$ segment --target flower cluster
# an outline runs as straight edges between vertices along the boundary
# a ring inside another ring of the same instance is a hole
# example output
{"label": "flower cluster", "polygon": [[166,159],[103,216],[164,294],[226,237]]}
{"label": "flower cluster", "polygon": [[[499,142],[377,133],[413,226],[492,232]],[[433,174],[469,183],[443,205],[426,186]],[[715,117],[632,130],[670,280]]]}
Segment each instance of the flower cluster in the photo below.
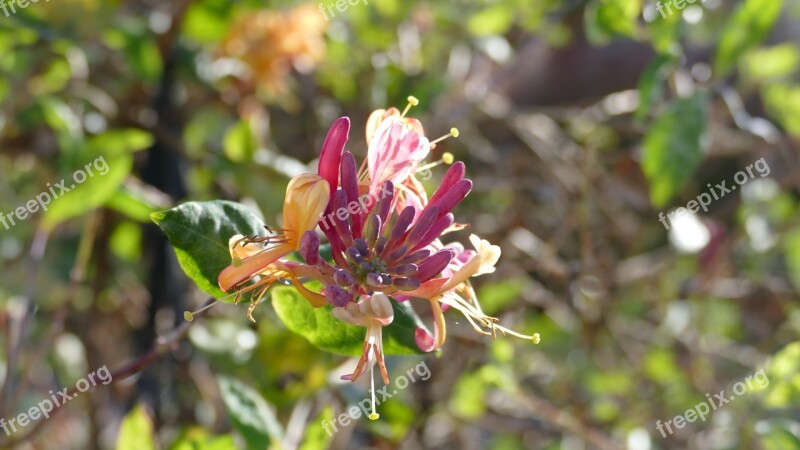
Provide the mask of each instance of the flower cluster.
{"label": "flower cluster", "polygon": [[[369,370],[374,393],[374,366],[378,366],[383,382],[389,384],[383,353],[382,329],[392,323],[395,314],[391,302],[420,298],[430,303],[434,319],[433,334],[422,328],[415,330],[415,342],[422,351],[430,352],[440,348],[446,340],[443,311],[451,307],[462,313],[477,332],[495,338],[497,331],[538,342],[538,335],[521,335],[498,324],[498,320],[483,313],[469,281],[471,277],[493,272],[500,255],[500,248],[474,235],[469,238],[475,250],[467,250],[458,243],[443,244],[440,239],[444,234],[465,228],[456,222],[452,211],[471,191],[473,182],[465,177],[466,168],[462,162],[452,162],[452,155],[446,154],[442,162],[451,163],[438,188],[430,198],[415,175],[431,166],[420,166],[437,142],[447,137],[459,135],[456,129],[440,139],[429,142],[419,121],[405,116],[417,99],[409,96],[409,104],[403,112],[393,108],[373,112],[367,122],[366,133],[368,144],[367,157],[359,168],[352,153],[345,150],[351,124],[347,117],[340,118],[331,127],[323,145],[317,174],[304,174],[292,179],[287,188],[280,234],[266,237],[233,236],[230,240],[232,263],[219,274],[219,286],[225,291],[253,294],[252,311],[273,283],[288,279],[314,307],[332,305],[332,314],[343,322],[367,328],[362,354],[353,372],[342,379],[355,380]],[[330,243],[332,262],[321,257],[319,228]],[[325,286],[320,293],[307,289],[301,281],[318,280]],[[298,252],[304,263],[284,259],[291,252]],[[372,419],[378,418],[373,402]]]}
{"label": "flower cluster", "polygon": [[[303,73],[311,71],[324,56],[325,44],[324,34],[328,25],[313,5],[303,4],[285,11],[261,10],[251,12],[237,21],[222,41],[218,52],[220,68],[240,79],[238,86],[241,91],[251,89],[257,85],[270,93],[287,92],[287,78],[293,69]],[[241,64],[230,64],[236,60]]]}

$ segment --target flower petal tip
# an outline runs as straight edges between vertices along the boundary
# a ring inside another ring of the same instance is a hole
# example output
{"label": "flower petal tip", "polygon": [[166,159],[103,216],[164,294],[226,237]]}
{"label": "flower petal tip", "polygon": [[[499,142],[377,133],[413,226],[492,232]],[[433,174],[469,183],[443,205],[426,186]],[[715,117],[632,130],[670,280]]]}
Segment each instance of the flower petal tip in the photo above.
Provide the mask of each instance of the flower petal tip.
{"label": "flower petal tip", "polygon": [[422,351],[426,353],[435,350],[435,342],[434,337],[429,334],[424,328],[418,327],[415,331],[415,342],[418,348]]}

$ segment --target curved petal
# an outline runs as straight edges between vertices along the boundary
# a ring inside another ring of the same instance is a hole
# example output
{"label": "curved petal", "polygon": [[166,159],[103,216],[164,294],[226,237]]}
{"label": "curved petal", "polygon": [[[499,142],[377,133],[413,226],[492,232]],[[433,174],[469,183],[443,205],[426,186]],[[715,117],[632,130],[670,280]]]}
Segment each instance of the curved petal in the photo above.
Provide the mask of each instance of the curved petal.
{"label": "curved petal", "polygon": [[329,183],[331,197],[338,187],[338,183],[341,159],[344,148],[348,138],[350,127],[350,121],[348,117],[339,117],[332,125],[329,130],[322,147],[319,161],[318,174]]}
{"label": "curved petal", "polygon": [[434,322],[434,335],[432,336],[422,328],[415,329],[415,343],[421,351],[430,352],[439,349],[444,344],[446,337],[446,325],[441,307],[438,300],[434,299],[429,300],[431,305]]}
{"label": "curved petal", "polygon": [[301,238],[304,233],[314,229],[318,223],[330,201],[330,185],[324,178],[313,174],[303,174],[293,178],[288,184],[284,202],[283,217],[285,232],[289,242],[294,249],[299,249]]}
{"label": "curved petal", "polygon": [[324,306],[328,304],[326,299],[323,295],[313,292],[309,290],[299,281],[297,277],[292,277],[291,281],[294,286],[311,304],[314,308],[318,308]]}

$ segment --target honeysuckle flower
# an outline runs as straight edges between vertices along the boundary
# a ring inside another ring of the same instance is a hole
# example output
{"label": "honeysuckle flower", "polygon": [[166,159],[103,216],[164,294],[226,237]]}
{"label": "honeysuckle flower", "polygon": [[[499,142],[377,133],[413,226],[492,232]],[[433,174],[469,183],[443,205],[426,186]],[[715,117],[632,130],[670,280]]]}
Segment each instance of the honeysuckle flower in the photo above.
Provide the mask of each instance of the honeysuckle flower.
{"label": "honeysuckle flower", "polygon": [[347,302],[343,305],[333,309],[332,314],[337,318],[352,325],[367,327],[366,335],[361,356],[352,374],[342,376],[343,380],[354,381],[368,370],[370,374],[372,391],[372,412],[368,418],[375,420],[379,417],[376,411],[375,393],[374,366],[378,365],[384,384],[389,384],[388,373],[384,361],[382,331],[383,327],[391,324],[394,318],[394,312],[389,298],[381,292],[376,292],[370,295],[363,295],[358,302]]}
{"label": "honeysuckle flower", "polygon": [[415,173],[419,165],[427,156],[430,150],[429,142],[427,138],[396,120],[390,117],[382,122],[369,142],[369,146],[367,155],[368,161],[368,170],[370,181],[370,193],[387,181],[391,181],[396,184],[403,182],[411,175]]}
{"label": "honeysuckle flower", "polygon": [[[284,228],[280,236],[258,237],[233,236],[230,242],[233,263],[219,274],[219,285],[225,291],[237,287],[240,293],[254,291],[258,302],[270,286],[279,280],[289,280],[314,307],[328,306],[335,317],[349,324],[367,328],[361,356],[353,372],[342,379],[355,381],[369,369],[373,388],[373,411],[369,418],[377,418],[374,399],[374,366],[378,366],[384,383],[389,383],[382,342],[382,327],[391,326],[394,318],[392,302],[415,298],[428,300],[433,314],[433,334],[420,327],[414,333],[415,342],[422,351],[429,352],[441,348],[446,338],[445,311],[451,308],[461,312],[478,333],[496,338],[497,331],[538,342],[538,334],[526,336],[499,325],[499,320],[483,312],[470,282],[470,278],[493,272],[501,253],[500,248],[474,235],[469,236],[475,250],[466,250],[457,242],[442,244],[442,235],[464,228],[455,222],[454,210],[471,191],[473,184],[466,176],[466,166],[447,152],[439,162],[422,165],[430,150],[445,137],[459,135],[457,130],[431,142],[427,139],[418,120],[406,117],[407,111],[419,101],[410,96],[408,106],[402,113],[393,108],[372,112],[367,125],[368,150],[360,167],[351,151],[345,151],[351,122],[344,116],[331,126],[322,148],[317,175],[304,174],[289,182],[284,207]],[[443,162],[450,166],[430,199],[416,174]],[[329,240],[332,262],[320,255],[320,237],[315,230],[317,225]],[[323,285],[318,293],[302,284],[306,280],[316,280]],[[303,262],[280,259],[296,250]]]}
{"label": "honeysuckle flower", "polygon": [[367,142],[371,141],[373,136],[377,130],[385,120],[390,118],[405,125],[419,134],[424,137],[424,130],[420,121],[406,116],[411,107],[418,105],[420,101],[411,95],[405,109],[402,114],[397,108],[391,107],[387,109],[379,109],[372,112],[367,120],[366,131],[366,138]]}
{"label": "honeysuckle flower", "polygon": [[[243,282],[252,278],[265,270],[278,259],[298,249],[300,245],[300,238],[305,232],[316,228],[319,216],[323,213],[328,204],[330,187],[327,181],[321,177],[311,174],[302,174],[292,179],[288,184],[284,202],[282,235],[270,238],[264,242],[275,245],[255,251],[250,249],[243,253],[244,258],[239,258],[237,253],[232,250],[233,263],[227,267],[219,274],[218,281],[220,287],[224,292]],[[253,239],[249,243],[246,237],[241,244],[250,244],[262,242],[262,239]]]}

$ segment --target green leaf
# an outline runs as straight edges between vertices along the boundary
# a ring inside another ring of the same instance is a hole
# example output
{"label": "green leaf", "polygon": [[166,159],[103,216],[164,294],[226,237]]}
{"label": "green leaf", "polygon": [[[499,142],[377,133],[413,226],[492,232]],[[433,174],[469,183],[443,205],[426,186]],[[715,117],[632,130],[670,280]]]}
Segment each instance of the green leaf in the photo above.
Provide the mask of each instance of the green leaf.
{"label": "green leaf", "polygon": [[768,382],[764,404],[773,408],[789,408],[800,403],[800,342],[795,342],[786,346],[775,354],[770,361],[768,371]]}
{"label": "green leaf", "polygon": [[486,284],[482,285],[477,292],[477,297],[480,301],[483,310],[486,314],[493,315],[499,312],[519,298],[526,286],[527,280],[523,279],[517,279],[515,280],[509,280]]}
{"label": "green leaf", "polygon": [[593,40],[602,41],[608,35],[619,35],[631,37],[635,37],[638,18],[641,13],[642,5],[641,0],[599,0],[589,4],[585,11],[585,19],[587,27],[591,34],[595,35]]}
{"label": "green leaf", "polygon": [[674,57],[678,57],[683,53],[680,41],[683,23],[682,18],[682,14],[670,14],[663,6],[654,19],[646,24],[646,28],[651,42],[658,54],[665,55],[671,55]]}
{"label": "green leaf", "polygon": [[155,450],[156,446],[154,438],[154,432],[151,420],[143,406],[139,405],[129,412],[122,421],[117,439],[116,450]]}
{"label": "green leaf", "polygon": [[138,263],[141,259],[142,239],[141,226],[132,222],[125,222],[119,223],[112,233],[109,241],[109,245],[113,253],[122,259],[134,263]]}
{"label": "green leaf", "polygon": [[650,184],[650,197],[654,206],[663,206],[682,188],[702,161],[703,157],[701,142],[706,128],[707,114],[707,98],[703,95],[696,95],[693,97],[679,100],[672,104],[653,124],[645,137],[643,145],[642,168]]}
{"label": "green leaf", "polygon": [[137,129],[122,129],[118,130],[111,130],[93,137],[87,142],[87,153],[91,155],[98,154],[125,154],[143,150],[151,146],[154,141],[153,136],[148,132]]}
{"label": "green leaf", "polygon": [[183,24],[182,34],[188,38],[202,44],[209,44],[216,43],[224,37],[227,31],[232,9],[229,2],[225,0],[207,0],[205,1],[192,2],[187,9],[185,18]]}
{"label": "green leaf", "polygon": [[[278,316],[288,329],[304,337],[315,347],[334,353],[348,355],[361,355],[366,328],[347,324],[332,316],[332,307],[328,305],[320,308],[314,308],[294,287],[280,286],[272,289],[272,304]],[[392,324],[383,328],[384,352],[388,355],[405,355],[422,353],[416,346],[414,336],[416,328],[424,326],[408,303],[392,301],[395,316]]]}
{"label": "green leaf", "polygon": [[283,431],[275,416],[274,411],[258,391],[236,379],[225,376],[218,376],[222,398],[234,429],[245,439],[247,450],[264,450],[268,447],[273,438],[279,441],[283,439]]}
{"label": "green leaf", "polygon": [[119,212],[131,219],[139,222],[146,223],[150,223],[150,215],[157,210],[172,206],[160,198],[149,198],[144,190],[140,189],[135,185],[128,186],[123,184],[107,202],[105,206]]}
{"label": "green leaf", "polygon": [[736,63],[745,51],[761,42],[766,36],[772,27],[782,8],[783,0],[744,0],[733,14],[723,29],[715,57],[714,66],[718,76],[723,76],[734,67]]}
{"label": "green leaf", "polygon": [[151,145],[152,137],[147,133],[137,130],[119,130],[107,132],[92,138],[87,142],[86,147],[79,155],[82,160],[72,173],[63,178],[64,193],[60,187],[55,187],[60,181],[53,184],[53,189],[49,191],[51,202],[44,216],[42,225],[46,228],[51,229],[61,222],[81,215],[89,211],[102,206],[114,196],[118,188],[131,172],[133,165],[133,152],[141,150]]}
{"label": "green leaf", "polygon": [[635,120],[641,120],[645,119],[655,103],[662,97],[663,85],[666,78],[667,71],[675,60],[675,58],[669,55],[659,55],[647,66],[640,79],[638,85],[639,96],[640,100],[639,105],[634,115]]}
{"label": "green leaf", "polygon": [[775,117],[784,128],[790,133],[796,136],[800,136],[800,86],[789,86],[782,84],[774,84],[766,86],[762,89],[762,95],[767,109],[771,115]]}
{"label": "green leaf", "polygon": [[71,68],[68,62],[64,59],[57,59],[51,63],[47,69],[40,75],[32,78],[28,84],[31,93],[37,96],[50,94],[59,91],[65,87],[71,78],[72,74]]}
{"label": "green leaf", "polygon": [[54,131],[59,147],[64,154],[71,155],[78,151],[83,142],[84,136],[80,118],[77,115],[70,107],[59,98],[47,96],[39,99],[38,103],[43,115],[45,123]]}
{"label": "green leaf", "polygon": [[323,450],[328,449],[333,438],[333,436],[328,434],[320,424],[324,423],[331,423],[334,418],[333,410],[331,406],[327,406],[322,410],[318,416],[311,421],[306,431],[304,440],[300,450]]}
{"label": "green leaf", "polygon": [[250,124],[247,120],[240,120],[227,131],[224,140],[224,151],[230,160],[237,163],[242,163],[251,160],[257,149],[257,143],[252,131]]}
{"label": "green leaf", "polygon": [[800,427],[800,423],[787,418],[771,418],[760,423],[756,430],[758,434],[762,436],[761,441],[761,448],[768,450],[797,449],[800,448],[800,438],[796,430]]}
{"label": "green leaf", "polygon": [[210,201],[208,202],[188,202],[169,210],[151,214],[151,218],[166,234],[176,253],[179,262],[185,273],[197,284],[200,289],[216,298],[221,298],[227,296],[219,289],[217,280],[219,273],[232,262],[228,245],[230,237],[236,234],[259,235],[263,230],[263,220],[248,208],[240,204],[228,201]]}
{"label": "green leaf", "polygon": [[500,35],[506,32],[512,24],[514,18],[513,11],[505,5],[499,4],[484,9],[469,18],[468,27],[471,34],[475,36],[481,36]]}
{"label": "green leaf", "polygon": [[105,44],[114,49],[123,51],[132,70],[137,77],[147,82],[157,81],[163,71],[163,64],[159,49],[148,28],[135,24],[128,24],[128,26],[107,30],[103,37]]}
{"label": "green leaf", "polygon": [[746,53],[740,63],[742,73],[748,80],[764,82],[777,79],[785,78],[794,73],[800,63],[800,51],[796,45],[789,43],[766,48],[754,49]]}
{"label": "green leaf", "polygon": [[485,396],[489,386],[480,371],[461,375],[456,382],[452,395],[449,402],[449,406],[456,416],[464,420],[471,421],[477,420],[485,413],[486,408]]}
{"label": "green leaf", "polygon": [[209,437],[203,432],[201,433],[196,433],[196,435],[184,436],[177,440],[168,450],[229,450],[237,447],[233,435],[226,435],[218,437]]}
{"label": "green leaf", "polygon": [[798,289],[800,289],[800,229],[798,229],[785,236],[786,241],[785,250],[785,258],[790,278]]}

